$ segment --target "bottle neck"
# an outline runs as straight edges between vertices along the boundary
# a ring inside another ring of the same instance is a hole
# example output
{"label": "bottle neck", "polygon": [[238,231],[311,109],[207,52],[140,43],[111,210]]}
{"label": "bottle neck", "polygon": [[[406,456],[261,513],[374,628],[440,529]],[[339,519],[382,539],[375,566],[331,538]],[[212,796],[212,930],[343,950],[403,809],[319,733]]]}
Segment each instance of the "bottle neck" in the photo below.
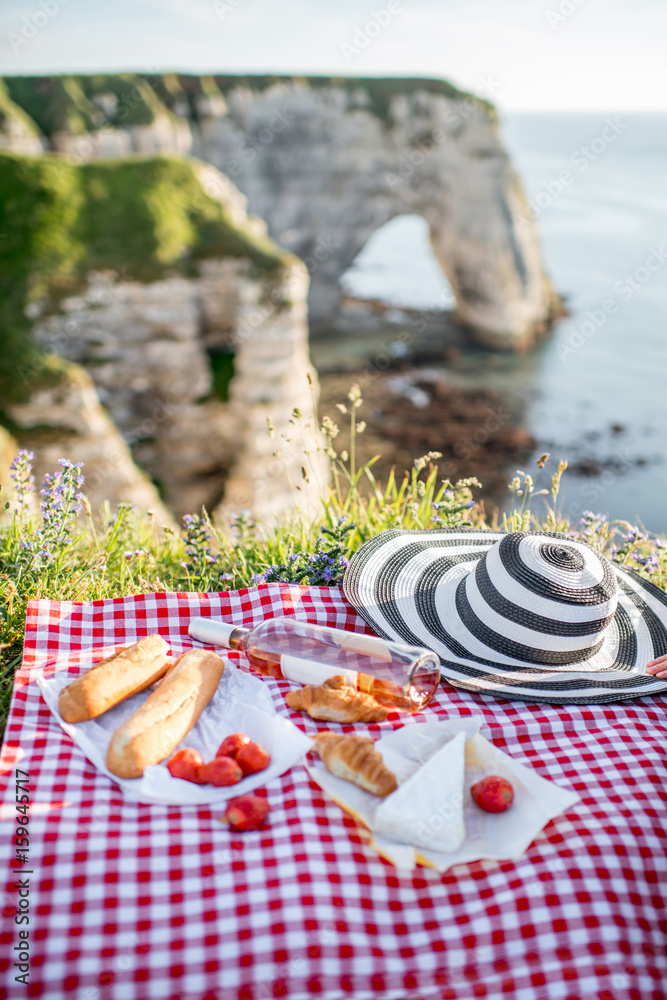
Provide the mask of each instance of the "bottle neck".
{"label": "bottle neck", "polygon": [[233,630],[229,637],[228,642],[229,648],[233,650],[242,650],[246,648],[246,639],[252,630],[240,626]]}

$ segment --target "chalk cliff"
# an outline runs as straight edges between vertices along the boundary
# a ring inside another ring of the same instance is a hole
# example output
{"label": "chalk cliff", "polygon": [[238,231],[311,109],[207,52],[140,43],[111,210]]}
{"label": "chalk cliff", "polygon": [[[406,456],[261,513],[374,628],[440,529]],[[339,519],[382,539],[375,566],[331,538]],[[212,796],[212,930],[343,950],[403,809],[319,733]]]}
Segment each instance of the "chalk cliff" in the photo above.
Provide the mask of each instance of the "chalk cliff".
{"label": "chalk cliff", "polygon": [[83,462],[86,481],[85,491],[92,508],[98,510],[108,500],[113,504],[123,501],[144,510],[151,509],[157,524],[174,525],[172,514],[163,503],[153,483],[135,464],[129,446],[101,404],[92,379],[84,370],[73,365],[61,366],[60,377],[38,387],[21,403],[16,402],[7,409],[17,438],[35,454],[34,470],[37,483],[42,481],[44,474],[58,469],[58,460],[62,457]]}
{"label": "chalk cliff", "polygon": [[[121,159],[76,166],[54,157],[28,157],[0,154],[0,183],[5,191],[0,228],[9,235],[0,245],[0,346],[4,362],[0,380],[0,419],[22,446],[34,449],[38,474],[61,456],[85,461],[92,502],[124,500],[157,510],[162,520],[169,519],[155,486],[168,510],[180,516],[204,505],[225,517],[245,507],[262,520],[314,501],[327,475],[316,427],[300,432],[291,420],[295,406],[308,415],[317,399],[317,381],[310,371],[307,341],[307,272],[303,263],[267,240],[262,222],[248,219],[243,196],[211,166],[181,159]],[[266,431],[269,417],[283,449],[279,460],[272,458],[277,446]]]}
{"label": "chalk cliff", "polygon": [[[266,220],[270,235],[306,261],[311,276],[310,315],[314,323],[331,323],[339,309],[339,279],[376,229],[397,215],[415,212],[428,221],[433,249],[455,293],[458,317],[475,339],[492,346],[523,349],[544,331],[557,301],[543,272],[535,226],[527,211],[520,183],[502,145],[492,106],[441,81],[222,76],[198,77],[171,74],[146,77],[79,77],[68,98],[77,109],[62,113],[67,101],[61,97],[58,121],[38,123],[53,146],[80,160],[132,150],[156,149],[192,153],[221,169],[247,197],[249,210]],[[35,109],[34,91],[48,84],[7,78],[10,97],[30,115]],[[106,109],[103,123],[83,128],[102,108]],[[67,134],[62,121],[77,123]]]}
{"label": "chalk cliff", "polygon": [[311,275],[311,320],[329,323],[339,309],[339,279],[374,232],[395,215],[418,214],[428,221],[433,249],[456,297],[458,316],[476,338],[494,346],[524,346],[543,330],[554,300],[551,288],[543,275],[536,233],[526,211],[520,183],[502,146],[493,110],[485,103],[433,81],[329,81],[282,80],[266,85],[224,78],[227,113],[203,116],[193,136],[193,152],[227,173],[248,197],[250,209],[266,220],[271,234],[307,261]]}

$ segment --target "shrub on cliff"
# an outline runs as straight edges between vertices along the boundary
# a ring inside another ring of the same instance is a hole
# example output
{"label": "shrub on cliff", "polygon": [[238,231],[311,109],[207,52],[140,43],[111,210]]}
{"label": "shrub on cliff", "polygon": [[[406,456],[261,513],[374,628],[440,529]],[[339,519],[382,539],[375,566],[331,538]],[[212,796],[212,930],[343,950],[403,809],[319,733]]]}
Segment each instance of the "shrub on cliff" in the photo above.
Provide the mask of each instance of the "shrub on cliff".
{"label": "shrub on cliff", "polygon": [[[222,202],[209,195],[200,182],[196,161],[162,156],[99,161],[76,166],[54,156],[34,157],[0,153],[0,299],[0,401],[18,401],[25,397],[24,371],[34,372],[36,351],[30,340],[31,318],[58,309],[59,300],[83,287],[88,271],[109,269],[121,274],[128,280],[153,281],[169,272],[194,273],[198,259],[210,257],[247,258],[265,272],[281,268],[288,255],[269,240],[234,222]],[[40,355],[38,369],[50,381],[63,377],[59,365],[45,364]]]}

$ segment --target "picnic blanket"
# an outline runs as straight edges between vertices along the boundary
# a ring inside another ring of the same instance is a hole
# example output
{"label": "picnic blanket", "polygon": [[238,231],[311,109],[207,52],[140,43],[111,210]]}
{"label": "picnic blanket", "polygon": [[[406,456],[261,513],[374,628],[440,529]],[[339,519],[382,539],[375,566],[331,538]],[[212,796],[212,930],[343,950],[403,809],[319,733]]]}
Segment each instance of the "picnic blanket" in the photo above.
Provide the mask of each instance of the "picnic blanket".
{"label": "picnic blanket", "polygon": [[[191,645],[186,631],[191,615],[220,615],[248,626],[269,615],[292,614],[309,621],[368,632],[339,589],[267,584],[231,594],[154,594],[86,603],[35,601],[28,606],[24,662],[17,674],[0,762],[3,781],[0,848],[5,867],[0,956],[0,996],[80,1000],[203,1000],[295,998],[414,1000],[432,998],[508,997],[523,1000],[663,1000],[667,981],[667,698],[645,699],[601,706],[538,707],[442,687],[425,713],[364,727],[374,737],[399,725],[418,725],[426,718],[478,718],[487,739],[541,775],[577,792],[581,799],[567,814],[552,821],[519,861],[466,863],[441,875],[424,867],[406,875],[371,850],[366,833],[313,783],[301,763],[267,785],[271,824],[257,833],[235,834],[215,818],[220,809],[136,804],[123,799],[115,782],[95,770],[54,719],[41,697],[35,677],[59,668],[75,672],[85,650],[111,648],[159,630],[177,653]],[[29,774],[29,848],[25,863],[16,860],[16,774]],[[265,678],[277,709],[310,734],[322,725],[285,708],[286,682]],[[29,929],[30,986],[16,980],[19,931]],[[15,923],[19,902],[17,880],[28,883],[29,926]]]}

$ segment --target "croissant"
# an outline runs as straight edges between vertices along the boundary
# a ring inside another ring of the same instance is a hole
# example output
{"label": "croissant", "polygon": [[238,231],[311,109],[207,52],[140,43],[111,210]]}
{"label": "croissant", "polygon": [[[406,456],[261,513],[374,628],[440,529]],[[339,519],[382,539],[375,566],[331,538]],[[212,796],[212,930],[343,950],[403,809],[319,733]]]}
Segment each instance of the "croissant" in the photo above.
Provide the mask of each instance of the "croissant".
{"label": "croissant", "polygon": [[397,782],[393,773],[384,765],[381,755],[374,747],[374,742],[370,737],[358,735],[340,735],[325,730],[314,737],[315,749],[330,772],[336,776],[356,784],[363,789],[379,797],[385,797],[397,788]]}
{"label": "croissant", "polygon": [[286,703],[290,708],[307,712],[314,719],[346,723],[357,722],[378,722],[387,718],[388,711],[376,702],[374,698],[347,685],[343,676],[336,676],[327,679],[321,686],[307,685],[300,689],[289,692],[286,696]]}

